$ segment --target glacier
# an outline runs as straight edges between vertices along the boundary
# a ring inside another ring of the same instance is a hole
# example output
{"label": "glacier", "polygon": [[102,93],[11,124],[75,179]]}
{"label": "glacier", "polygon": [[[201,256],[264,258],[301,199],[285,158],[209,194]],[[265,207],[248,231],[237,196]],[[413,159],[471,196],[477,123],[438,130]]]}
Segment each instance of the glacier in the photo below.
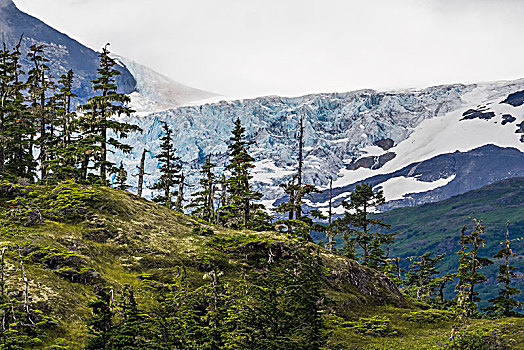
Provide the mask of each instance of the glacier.
{"label": "glacier", "polygon": [[[298,147],[298,127],[300,118],[304,119],[305,132],[304,145],[304,181],[325,189],[332,177],[337,188],[381,174],[394,172],[413,162],[420,162],[446,152],[467,151],[486,144],[493,144],[503,147],[515,147],[524,152],[524,145],[515,129],[516,125],[524,121],[522,107],[500,103],[512,93],[524,89],[524,79],[513,81],[464,85],[456,84],[437,86],[419,90],[386,91],[364,90],[342,93],[325,93],[294,97],[269,96],[243,100],[223,100],[219,102],[185,106],[149,113],[141,113],[120,117],[122,121],[139,125],[144,130],[142,134],[131,134],[126,142],[134,146],[133,153],[126,155],[115,152],[114,159],[124,158],[124,164],[130,173],[135,173],[143,148],[150,151],[146,158],[146,172],[145,187],[150,187],[159,175],[159,168],[155,156],[160,152],[161,122],[166,121],[174,131],[174,143],[183,165],[190,191],[196,191],[200,168],[208,154],[217,165],[214,172],[221,174],[227,161],[227,146],[235,118],[240,118],[246,130],[247,139],[253,142],[250,151],[256,162],[253,170],[254,184],[264,195],[264,203],[271,205],[284,194],[278,185],[289,179],[296,170]],[[391,152],[397,155],[379,168],[349,170],[356,160],[368,156],[379,156]],[[489,120],[462,120],[464,111],[481,108],[492,110],[496,117]],[[376,141],[391,139],[394,146],[387,151],[375,145]],[[407,185],[404,190],[396,186],[394,198],[401,198],[411,190]],[[505,125],[501,123],[504,114],[511,114],[517,121]],[[442,178],[432,179],[435,184],[446,184],[452,174],[446,174]],[[135,187],[137,179],[131,178],[129,183]],[[145,190],[145,195],[150,196],[152,192]],[[434,188],[429,182],[425,188]]]}

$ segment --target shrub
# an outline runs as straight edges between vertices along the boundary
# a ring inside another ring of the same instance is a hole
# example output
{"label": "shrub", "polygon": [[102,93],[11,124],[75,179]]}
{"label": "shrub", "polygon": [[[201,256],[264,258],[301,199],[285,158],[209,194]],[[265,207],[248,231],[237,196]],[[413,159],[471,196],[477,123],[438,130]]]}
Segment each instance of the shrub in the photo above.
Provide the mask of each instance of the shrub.
{"label": "shrub", "polygon": [[480,329],[465,331],[458,333],[447,345],[444,349],[451,350],[495,350],[510,349],[514,347],[514,341],[507,339],[507,335],[503,334],[502,329],[507,325],[503,324],[496,324],[491,326],[487,326]]}
{"label": "shrub", "polygon": [[416,322],[421,323],[433,323],[453,319],[453,313],[449,311],[432,309],[424,310],[414,311],[404,315],[403,318],[408,321]]}
{"label": "shrub", "polygon": [[192,230],[192,234],[198,235],[201,236],[210,236],[214,235],[214,231],[212,229],[200,226],[199,224],[198,226],[194,226]]}
{"label": "shrub", "polygon": [[353,322],[348,322],[343,325],[347,326],[355,332],[355,333],[362,334],[369,336],[380,336],[380,337],[397,335],[397,330],[391,328],[391,324],[389,319],[386,317],[374,316],[370,318],[359,318],[359,321]]}

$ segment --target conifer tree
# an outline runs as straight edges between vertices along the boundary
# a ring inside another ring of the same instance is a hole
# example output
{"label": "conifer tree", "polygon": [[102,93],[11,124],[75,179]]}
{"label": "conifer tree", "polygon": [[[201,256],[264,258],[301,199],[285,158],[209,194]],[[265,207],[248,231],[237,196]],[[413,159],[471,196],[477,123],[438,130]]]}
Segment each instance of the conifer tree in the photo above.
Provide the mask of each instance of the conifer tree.
{"label": "conifer tree", "polygon": [[121,74],[114,66],[117,62],[109,56],[108,43],[99,55],[100,59],[100,65],[98,69],[98,78],[92,81],[95,95],[88,99],[87,103],[77,108],[84,113],[80,120],[80,124],[84,137],[80,145],[85,157],[82,167],[84,179],[87,180],[89,162],[93,161],[93,168],[99,171],[99,176],[92,175],[94,181],[98,181],[103,184],[107,184],[107,174],[116,172],[116,167],[114,163],[108,160],[107,156],[110,148],[122,150],[125,154],[131,152],[132,146],[122,143],[110,133],[114,133],[120,139],[125,139],[130,132],[142,131],[138,126],[112,119],[112,116],[129,115],[134,111],[125,105],[131,101],[127,95],[117,92],[118,88],[114,77]]}
{"label": "conifer tree", "polygon": [[49,106],[48,101],[54,101],[47,96],[47,92],[53,85],[48,76],[50,68],[46,63],[50,61],[45,57],[44,50],[44,45],[32,45],[28,54],[29,59],[32,63],[32,68],[28,71],[27,85],[31,107],[31,112],[36,119],[39,132],[39,137],[37,141],[40,153],[39,155],[40,165],[40,179],[43,180],[47,177],[47,171],[48,149],[53,136],[49,129],[52,124],[52,106]]}
{"label": "conifer tree", "polygon": [[488,300],[492,305],[483,309],[491,316],[515,317],[522,315],[514,310],[523,304],[514,297],[522,292],[515,287],[511,286],[511,281],[519,277],[515,272],[518,268],[514,266],[510,265],[509,258],[517,256],[511,249],[511,241],[509,237],[509,220],[506,226],[506,232],[505,241],[500,244],[504,245],[493,257],[497,259],[504,259],[498,270],[497,282],[503,285],[499,290],[498,296]]}
{"label": "conifer tree", "polygon": [[221,218],[222,208],[227,206],[229,203],[227,187],[227,180],[225,174],[223,174],[218,181],[218,186],[216,191],[218,199],[216,204],[217,206],[215,211],[216,221],[215,223],[218,224],[220,223],[225,224],[225,220]]}
{"label": "conifer tree", "polygon": [[110,307],[111,297],[107,290],[100,289],[96,291],[97,299],[94,300],[88,303],[88,307],[92,310],[93,315],[87,321],[87,326],[92,337],[88,339],[85,348],[87,350],[93,350],[106,349],[106,345],[108,344],[110,337],[110,332],[113,327],[113,319],[114,315]]}
{"label": "conifer tree", "polygon": [[[78,96],[72,91],[74,78],[74,74],[72,70],[68,70],[67,74],[62,74],[57,84],[59,91],[54,97],[55,111],[56,116],[53,125],[59,136],[54,138],[49,144],[47,165],[48,177],[51,177],[55,182],[72,179],[77,180],[81,180],[81,175],[79,167],[82,156],[77,143],[78,122],[76,113],[73,109],[73,99]],[[52,138],[52,133],[49,134]]]}
{"label": "conifer tree", "polygon": [[211,156],[208,156],[205,163],[200,171],[201,175],[200,183],[202,190],[192,194],[193,200],[187,207],[192,209],[192,215],[196,216],[203,220],[210,222],[213,222],[215,218],[215,210],[214,205],[215,197],[216,177],[212,170],[216,165],[211,162]]}
{"label": "conifer tree", "polygon": [[177,193],[176,188],[180,181],[181,169],[180,159],[176,154],[176,150],[173,145],[172,138],[172,131],[166,122],[161,123],[165,134],[160,140],[162,141],[161,148],[161,153],[156,157],[161,165],[160,169],[161,175],[157,182],[153,185],[152,189],[160,191],[162,193],[152,198],[154,199],[152,200],[169,208],[174,208]]}
{"label": "conifer tree", "polygon": [[333,181],[332,177],[330,177],[329,195],[328,216],[328,226],[326,232],[326,234],[328,241],[327,245],[329,250],[332,251],[333,249],[334,243],[335,231],[332,218],[332,209],[333,189],[332,187]]}
{"label": "conifer tree", "polygon": [[303,183],[303,155],[304,133],[304,123],[303,116],[300,117],[298,140],[298,157],[297,172],[288,183],[280,185],[288,196],[288,202],[284,202],[279,205],[276,211],[279,213],[284,213],[288,212],[288,219],[283,219],[275,221],[277,225],[283,225],[287,227],[287,232],[304,238],[310,241],[310,230],[313,229],[323,231],[327,230],[323,225],[313,225],[313,219],[325,219],[321,213],[317,210],[313,210],[308,213],[303,213],[303,198],[309,196],[313,201],[313,193],[321,193],[314,185]]}
{"label": "conifer tree", "polygon": [[124,167],[122,162],[121,160],[116,177],[115,182],[116,188],[117,188],[124,191],[131,187],[127,185],[127,172]]}
{"label": "conifer tree", "polygon": [[475,289],[475,286],[486,281],[486,277],[478,271],[483,267],[493,263],[491,260],[479,256],[478,251],[479,247],[484,246],[485,240],[481,237],[484,232],[484,227],[481,220],[473,219],[475,223],[474,229],[468,234],[465,225],[462,229],[459,243],[462,248],[456,253],[459,257],[459,267],[456,276],[459,280],[455,288],[458,293],[455,298],[455,309],[458,319],[475,315],[479,312],[477,305],[480,300],[478,293]]}
{"label": "conifer tree", "polygon": [[344,254],[350,258],[355,258],[355,248],[359,248],[363,251],[362,256],[363,264],[375,267],[383,265],[387,256],[381,248],[382,244],[390,245],[393,241],[396,233],[388,234],[377,231],[373,231],[373,227],[386,228],[391,227],[378,219],[369,218],[369,214],[372,209],[380,205],[385,203],[385,201],[382,190],[374,192],[370,184],[363,183],[356,186],[354,191],[350,196],[350,202],[342,202],[343,206],[346,210],[343,218],[337,219],[335,224],[338,230],[343,232],[344,245],[343,250]]}
{"label": "conifer tree", "polygon": [[293,250],[291,253],[293,257],[284,263],[269,266],[267,270],[251,276],[246,297],[242,298],[239,302],[244,304],[237,310],[235,327],[231,341],[237,349],[305,349],[314,350],[323,349],[326,339],[324,329],[325,325],[321,313],[324,308],[324,302],[325,296],[322,287],[322,276],[325,272],[321,259],[318,254]]}
{"label": "conifer tree", "polygon": [[153,350],[159,350],[163,349],[158,343],[151,326],[150,316],[139,308],[132,290],[129,285],[124,285],[118,301],[118,309],[114,318],[116,321],[110,332],[109,340],[104,349]]}
{"label": "conifer tree", "polygon": [[302,199],[304,195],[302,187],[302,181],[303,173],[302,175],[303,159],[303,141],[304,131],[303,118],[302,114],[300,118],[299,131],[299,144],[298,161],[297,180],[297,184],[298,190],[295,195],[296,207],[296,216],[299,220],[302,216]]}
{"label": "conifer tree", "polygon": [[19,67],[15,66],[13,59],[13,53],[6,48],[6,44],[3,42],[3,48],[0,52],[0,171],[4,177],[5,175],[5,167],[8,156],[8,145],[10,140],[9,127],[11,121],[13,110],[13,102],[16,91],[14,90],[15,72]]}
{"label": "conifer tree", "polygon": [[439,280],[438,277],[432,277],[439,274],[436,266],[443,260],[446,254],[442,254],[438,255],[433,258],[430,257],[430,252],[426,252],[410,265],[407,275],[407,280],[405,283],[417,299],[428,299],[435,298],[436,294],[435,290],[438,285]]}
{"label": "conifer tree", "polygon": [[1,97],[0,114],[0,171],[2,175],[10,179],[23,178],[33,181],[36,175],[36,168],[37,164],[33,158],[32,147],[32,140],[35,133],[34,122],[34,118],[25,104],[23,92],[27,86],[21,80],[22,74],[20,60],[20,46],[22,37],[19,42],[12,51],[7,49],[4,43],[0,56],[0,93]]}
{"label": "conifer tree", "polygon": [[185,176],[183,172],[181,172],[180,175],[179,185],[176,198],[175,206],[175,210],[182,212],[183,210],[183,203],[185,202],[184,195],[184,189],[186,184],[185,181]]}
{"label": "conifer tree", "polygon": [[245,128],[243,127],[239,118],[237,118],[234,123],[233,135],[230,139],[229,150],[229,164],[225,167],[231,174],[227,182],[227,187],[228,204],[220,208],[221,213],[220,216],[227,226],[238,228],[256,228],[267,227],[266,223],[267,217],[262,213],[263,209],[263,205],[252,203],[262,198],[262,194],[251,189],[250,180],[252,177],[249,172],[253,165],[254,158],[248,154],[248,149],[251,142],[245,141]]}

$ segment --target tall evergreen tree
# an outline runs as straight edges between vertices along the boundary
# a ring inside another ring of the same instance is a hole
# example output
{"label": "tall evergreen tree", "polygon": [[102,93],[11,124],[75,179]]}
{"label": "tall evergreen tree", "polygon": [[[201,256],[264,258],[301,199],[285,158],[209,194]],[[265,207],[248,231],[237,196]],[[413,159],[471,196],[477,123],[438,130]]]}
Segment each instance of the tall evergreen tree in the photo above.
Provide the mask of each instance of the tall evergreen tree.
{"label": "tall evergreen tree", "polygon": [[145,168],[145,157],[147,152],[149,152],[148,150],[144,148],[142,154],[140,164],[137,168],[139,172],[138,174],[137,193],[138,197],[142,197],[142,193],[144,180],[144,175],[146,175]]}
{"label": "tall evergreen tree", "polygon": [[81,180],[80,165],[83,155],[78,146],[78,124],[77,115],[73,108],[73,99],[78,96],[73,92],[74,73],[71,69],[67,73],[62,75],[57,83],[59,91],[54,97],[55,111],[56,116],[52,125],[58,134],[49,144],[47,165],[48,177],[52,178],[55,182],[70,179]]}
{"label": "tall evergreen tree", "polygon": [[87,350],[96,350],[105,349],[109,341],[111,335],[110,332],[114,324],[113,320],[114,314],[111,310],[111,297],[108,291],[103,289],[96,290],[97,298],[94,300],[89,302],[88,306],[92,311],[92,316],[87,321],[88,330],[92,337],[88,339],[85,348]]}
{"label": "tall evergreen tree", "polygon": [[221,218],[227,226],[238,228],[245,227],[255,229],[267,228],[267,217],[263,213],[263,205],[252,203],[262,198],[262,194],[251,189],[250,181],[252,177],[250,173],[254,159],[248,152],[248,148],[251,143],[245,140],[245,128],[243,127],[239,118],[237,118],[234,123],[233,135],[230,139],[229,150],[229,164],[225,167],[231,174],[227,182],[228,204],[220,208],[221,214]]}
{"label": "tall evergreen tree", "polygon": [[[112,119],[112,116],[129,115],[134,111],[125,105],[131,101],[127,95],[117,92],[118,88],[116,84],[115,77],[121,74],[114,66],[117,62],[109,56],[108,43],[99,55],[100,59],[100,65],[98,69],[98,78],[92,81],[94,96],[88,99],[87,104],[78,107],[84,114],[81,119],[81,130],[84,134],[84,138],[80,148],[84,151],[85,158],[82,166],[84,179],[87,179],[89,162],[93,161],[93,168],[99,170],[99,175],[97,180],[103,184],[107,184],[107,174],[116,172],[117,168],[114,163],[108,160],[107,154],[112,150],[108,148],[118,149],[126,153],[131,153],[132,146],[122,143],[118,139],[125,139],[130,132],[142,131],[138,126]],[[113,137],[111,133],[119,138]]]}
{"label": "tall evergreen tree", "polygon": [[161,193],[153,198],[154,201],[163,205],[169,208],[174,208],[177,192],[176,186],[179,184],[180,180],[182,166],[180,163],[180,159],[176,154],[176,150],[173,145],[172,136],[172,131],[167,123],[163,121],[162,126],[164,131],[164,135],[160,140],[162,141],[161,148],[161,153],[156,157],[161,165],[160,169],[161,175],[157,182],[153,185],[152,189],[160,191]]}
{"label": "tall evergreen tree", "polygon": [[199,191],[192,194],[193,200],[187,207],[192,209],[192,215],[196,216],[208,222],[213,222],[215,218],[215,210],[214,206],[216,186],[216,177],[212,170],[216,165],[211,162],[211,156],[206,157],[206,163],[202,166],[200,184],[202,189]]}
{"label": "tall evergreen tree", "polygon": [[0,93],[1,97],[0,114],[0,171],[4,177],[12,179],[23,178],[33,181],[36,175],[36,168],[37,164],[33,158],[32,147],[32,141],[36,132],[34,127],[35,123],[33,116],[24,102],[24,96],[23,92],[26,88],[26,84],[21,81],[22,74],[20,60],[20,50],[21,38],[19,42],[12,51],[7,49],[4,43],[3,49],[0,53]]}
{"label": "tall evergreen tree", "polygon": [[304,134],[304,123],[303,116],[301,116],[299,126],[298,141],[297,172],[288,183],[280,185],[288,196],[288,202],[284,202],[279,205],[276,211],[279,213],[288,213],[288,219],[281,219],[276,221],[276,225],[283,225],[287,227],[287,232],[304,238],[310,240],[310,229],[326,231],[326,227],[321,225],[313,225],[314,219],[326,219],[318,210],[313,210],[308,213],[304,213],[303,208],[303,198],[309,196],[313,201],[313,193],[321,193],[314,185],[303,183],[303,156]]}
{"label": "tall evergreen tree", "polygon": [[302,199],[304,195],[302,187],[303,174],[302,170],[303,164],[303,142],[304,130],[303,117],[302,114],[300,118],[299,131],[299,137],[298,142],[299,146],[298,157],[297,182],[298,191],[296,191],[295,199],[296,203],[296,215],[297,219],[300,219],[302,215]]}
{"label": "tall evergreen tree", "polygon": [[387,245],[392,244],[396,233],[390,234],[383,233],[379,231],[373,231],[373,227],[378,227],[378,229],[391,227],[380,220],[369,217],[370,211],[385,202],[382,190],[374,192],[370,184],[363,183],[356,186],[354,191],[350,196],[350,202],[342,202],[345,209],[344,217],[336,220],[335,224],[338,230],[343,233],[343,237],[345,242],[343,249],[344,254],[350,258],[356,258],[355,248],[359,247],[362,251],[362,258],[363,264],[377,267],[384,264],[387,254],[381,249],[381,245]]}
{"label": "tall evergreen tree", "polygon": [[50,61],[45,56],[44,49],[44,45],[31,45],[28,57],[32,63],[32,68],[28,71],[27,85],[29,100],[31,106],[30,110],[36,120],[39,132],[39,137],[37,141],[39,149],[40,171],[40,179],[43,180],[47,177],[47,171],[48,149],[52,140],[53,136],[49,129],[52,127],[53,107],[49,105],[48,101],[54,101],[46,95],[53,85],[49,77],[50,68],[46,63]]}
{"label": "tall evergreen tree", "polygon": [[124,191],[131,187],[127,185],[127,172],[124,167],[122,162],[121,160],[116,176],[115,183],[115,187],[119,189]]}
{"label": "tall evergreen tree", "polygon": [[320,255],[295,250],[291,252],[293,258],[283,263],[269,266],[267,270],[250,276],[247,295],[239,301],[242,305],[235,314],[236,324],[231,340],[234,349],[288,349],[292,350],[307,349],[312,350],[323,349],[326,339],[324,329],[325,325],[322,315],[324,307],[325,296],[322,287],[322,277],[325,272]]}
{"label": "tall evergreen tree", "polygon": [[509,259],[516,256],[511,249],[511,241],[509,237],[509,220],[506,226],[505,242],[500,243],[504,245],[493,257],[497,259],[504,259],[502,264],[499,267],[497,282],[503,286],[499,290],[498,296],[489,300],[492,305],[484,309],[489,315],[496,316],[513,317],[522,315],[514,310],[522,306],[522,302],[515,299],[516,295],[520,294],[521,291],[515,287],[511,286],[511,281],[519,277],[515,272],[518,268],[511,265]]}
{"label": "tall evergreen tree", "polygon": [[456,276],[459,280],[455,288],[458,293],[455,298],[455,309],[458,319],[475,315],[478,313],[478,303],[480,300],[478,293],[475,289],[475,286],[486,281],[486,277],[478,271],[483,267],[493,263],[491,260],[479,256],[478,249],[485,244],[485,239],[481,237],[484,232],[484,226],[481,220],[473,219],[475,224],[474,229],[468,234],[465,225],[462,229],[459,243],[461,247],[457,254],[459,258],[459,267]]}

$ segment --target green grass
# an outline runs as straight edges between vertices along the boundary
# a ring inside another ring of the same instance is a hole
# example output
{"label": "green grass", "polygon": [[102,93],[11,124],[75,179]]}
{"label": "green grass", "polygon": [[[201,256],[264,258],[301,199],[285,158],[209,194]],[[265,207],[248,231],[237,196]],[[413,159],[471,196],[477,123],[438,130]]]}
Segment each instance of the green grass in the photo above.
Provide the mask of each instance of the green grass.
{"label": "green grass", "polygon": [[[88,336],[84,320],[91,314],[86,303],[93,299],[95,284],[108,286],[118,292],[124,284],[130,284],[135,291],[140,305],[150,306],[155,303],[151,290],[142,288],[145,278],[168,282],[185,269],[191,285],[204,284],[203,275],[217,266],[223,273],[226,280],[232,280],[259,267],[262,261],[267,261],[269,247],[274,252],[285,251],[296,245],[298,241],[274,232],[260,232],[236,231],[212,225],[206,226],[215,232],[212,236],[202,236],[192,233],[194,225],[205,225],[187,216],[162,207],[126,192],[103,188],[98,190],[97,200],[92,206],[92,213],[88,218],[79,220],[48,220],[39,225],[0,231],[0,241],[4,244],[30,244],[43,251],[54,251],[58,255],[82,257],[81,267],[92,269],[99,275],[100,281],[92,284],[72,283],[41,263],[27,258],[25,262],[28,277],[31,282],[29,286],[30,299],[60,321],[60,325],[50,330],[47,345],[55,338],[65,338],[74,350],[80,348]],[[383,285],[385,277],[354,262],[321,250],[321,255],[328,271],[324,286],[328,299],[329,313],[335,313],[346,321],[353,322],[362,317],[380,316],[390,319],[392,328],[398,330],[398,335],[389,337],[372,337],[359,335],[343,327],[333,326],[329,344],[331,349],[432,349],[438,341],[445,340],[450,330],[450,322],[423,324],[407,321],[404,316],[413,311],[409,303]],[[18,267],[18,257],[8,256],[6,279],[10,288],[21,290],[23,283]],[[472,327],[488,320],[472,321]],[[516,320],[520,327],[524,326],[520,320]],[[523,334],[514,332],[522,340]],[[357,279],[359,286],[351,281]]]}

